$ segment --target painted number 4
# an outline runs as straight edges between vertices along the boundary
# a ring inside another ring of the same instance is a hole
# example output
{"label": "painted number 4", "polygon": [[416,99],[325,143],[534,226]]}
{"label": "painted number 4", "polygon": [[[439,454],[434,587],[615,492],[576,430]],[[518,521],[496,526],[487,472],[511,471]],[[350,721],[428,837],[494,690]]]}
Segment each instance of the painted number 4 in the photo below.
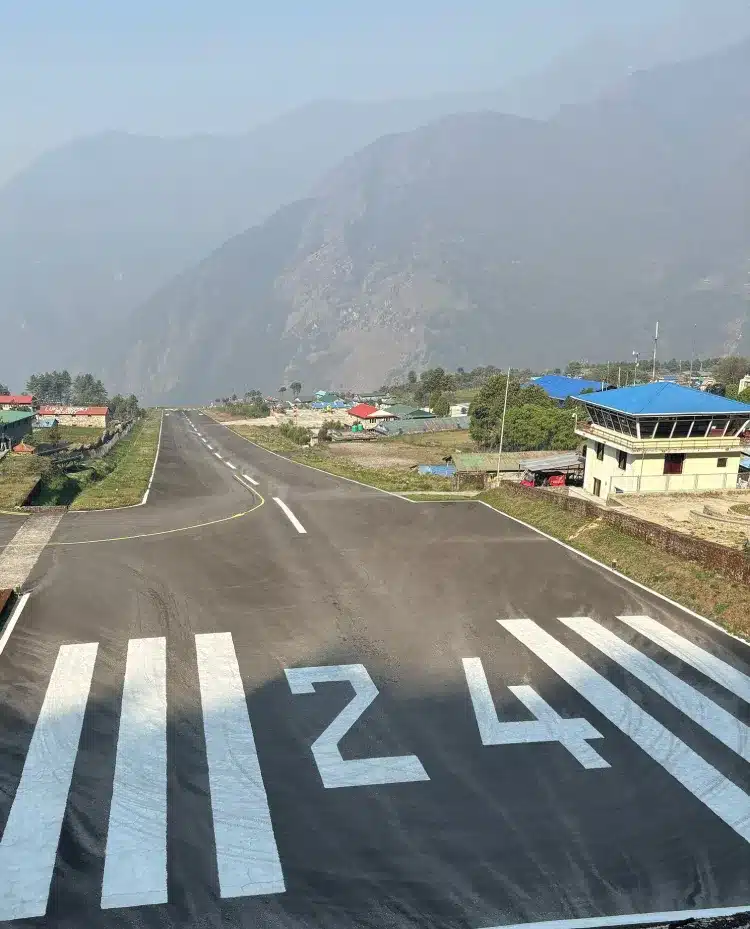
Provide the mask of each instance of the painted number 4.
{"label": "painted number 4", "polygon": [[[312,745],[312,750],[324,787],[331,788],[427,781],[429,777],[416,755],[409,755],[346,760],[341,755],[339,743],[378,696],[378,691],[363,664],[290,669],[285,671],[291,691],[296,694],[314,694],[316,683],[349,682],[354,690],[354,697]],[[588,744],[589,740],[602,738],[601,734],[584,719],[567,719],[560,716],[529,686],[516,686],[508,688],[535,718],[529,721],[501,722],[498,717],[481,660],[476,657],[463,659],[463,666],[482,744],[486,746],[549,742],[559,742],[585,769],[608,768],[609,764]]]}

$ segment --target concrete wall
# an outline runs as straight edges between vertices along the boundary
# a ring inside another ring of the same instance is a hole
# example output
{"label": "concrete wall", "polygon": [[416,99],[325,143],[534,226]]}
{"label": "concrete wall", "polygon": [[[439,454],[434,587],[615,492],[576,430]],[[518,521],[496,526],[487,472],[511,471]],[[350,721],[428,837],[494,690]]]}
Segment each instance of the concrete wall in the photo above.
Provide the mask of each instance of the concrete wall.
{"label": "concrete wall", "polygon": [[[594,494],[594,478],[601,480],[601,499],[618,492],[660,493],[736,489],[741,451],[719,453],[715,452],[686,452],[682,474],[664,475],[664,453],[642,455],[629,453],[625,470],[620,469],[618,462],[618,450],[605,444],[603,461],[599,461],[596,456],[596,441],[587,439],[584,484],[584,491]],[[719,458],[727,458],[727,465],[722,468],[717,467]]]}

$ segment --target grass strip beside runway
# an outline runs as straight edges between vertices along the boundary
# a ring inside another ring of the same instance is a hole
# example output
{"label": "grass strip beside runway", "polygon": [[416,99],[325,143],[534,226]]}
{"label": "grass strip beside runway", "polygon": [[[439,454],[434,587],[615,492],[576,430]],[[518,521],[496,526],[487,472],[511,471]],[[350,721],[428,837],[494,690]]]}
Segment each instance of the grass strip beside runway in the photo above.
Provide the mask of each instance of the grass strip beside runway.
{"label": "grass strip beside runway", "polygon": [[710,619],[737,635],[750,639],[750,616],[746,610],[750,594],[746,586],[695,563],[668,553],[626,534],[602,520],[577,515],[563,509],[542,496],[532,500],[500,488],[484,492],[479,498],[494,508],[531,525],[605,564],[615,567],[619,572]]}
{"label": "grass strip beside runway", "polygon": [[128,436],[119,442],[115,447],[100,463],[107,470],[100,480],[91,481],[72,503],[71,510],[90,509],[102,509],[134,505],[141,502],[150,478],[157,449],[161,418],[160,411],[150,410],[141,422],[135,425]]}
{"label": "grass strip beside runway", "polygon": [[424,490],[449,491],[451,483],[449,478],[445,478],[422,474],[408,468],[388,467],[377,468],[363,466],[347,459],[331,455],[324,444],[310,448],[303,448],[289,440],[274,427],[255,427],[238,425],[228,427],[239,435],[269,450],[279,453],[292,460],[314,467],[332,474],[352,479],[385,490],[398,492]]}

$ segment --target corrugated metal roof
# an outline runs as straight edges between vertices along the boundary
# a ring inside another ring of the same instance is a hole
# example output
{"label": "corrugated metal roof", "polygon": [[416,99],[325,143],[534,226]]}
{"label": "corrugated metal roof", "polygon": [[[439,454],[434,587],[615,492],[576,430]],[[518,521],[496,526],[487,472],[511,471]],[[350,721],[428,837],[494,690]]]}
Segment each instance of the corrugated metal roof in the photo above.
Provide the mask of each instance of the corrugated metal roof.
{"label": "corrugated metal roof", "polygon": [[33,400],[32,395],[0,395],[0,404],[32,405]]}
{"label": "corrugated metal roof", "polygon": [[390,404],[387,409],[400,419],[417,419],[434,418],[434,414],[430,412],[404,404]]}
{"label": "corrugated metal roof", "polygon": [[421,474],[427,474],[436,476],[449,477],[453,476],[456,472],[456,467],[453,465],[418,465],[418,472]]}
{"label": "corrugated metal roof", "polygon": [[108,407],[104,406],[98,406],[96,407],[90,407],[76,411],[75,415],[82,416],[106,416],[108,413]]}
{"label": "corrugated metal roof", "polygon": [[519,466],[522,470],[541,471],[561,471],[576,468],[583,467],[584,461],[583,456],[573,451],[560,454],[536,458],[527,458],[519,460]]}
{"label": "corrugated metal roof", "polygon": [[541,387],[552,398],[556,400],[564,400],[571,396],[579,395],[585,390],[601,391],[604,382],[553,374],[539,376],[531,379],[529,383]]}
{"label": "corrugated metal roof", "polygon": [[731,400],[710,393],[668,382],[656,382],[647,384],[621,388],[596,394],[589,394],[575,398],[578,402],[626,414],[647,416],[674,415],[746,414],[750,419],[750,405]]}
{"label": "corrugated metal roof", "polygon": [[0,424],[11,424],[28,419],[33,419],[35,416],[34,412],[9,410],[0,410]]}
{"label": "corrugated metal roof", "polygon": [[360,418],[367,418],[377,411],[378,408],[365,403],[361,403],[354,406],[347,411],[351,415]]}
{"label": "corrugated metal roof", "polygon": [[437,417],[425,419],[401,420],[379,423],[376,429],[384,434],[391,436],[396,436],[402,434],[417,434],[421,433],[466,430],[469,426],[469,417],[464,415],[459,417]]}
{"label": "corrugated metal roof", "polygon": [[[454,452],[450,457],[459,472],[496,472],[498,468],[498,452]],[[551,457],[548,451],[534,452],[524,451],[526,452],[502,452],[499,457],[499,471],[506,472],[524,470],[523,462],[533,462]],[[557,457],[561,457],[558,453]]]}

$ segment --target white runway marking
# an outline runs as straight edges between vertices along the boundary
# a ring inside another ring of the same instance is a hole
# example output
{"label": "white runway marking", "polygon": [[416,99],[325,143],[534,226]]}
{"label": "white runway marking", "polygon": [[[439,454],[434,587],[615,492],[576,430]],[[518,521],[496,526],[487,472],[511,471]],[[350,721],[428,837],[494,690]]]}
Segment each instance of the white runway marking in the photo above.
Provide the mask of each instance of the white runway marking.
{"label": "white runway marking", "polygon": [[255,486],[259,486],[258,485],[259,482],[245,473],[243,471],[242,476],[242,477],[250,483]]}
{"label": "white runway marking", "polygon": [[562,622],[682,712],[745,760],[750,762],[750,729],[730,713],[607,629],[589,618],[561,618]]}
{"label": "white runway marking", "polygon": [[299,534],[306,534],[306,530],[304,527],[286,504],[282,500],[277,497],[272,498],[282,510],[293,525]]}
{"label": "white runway marking", "polygon": [[42,515],[35,515],[27,517],[0,555],[0,588],[11,589],[20,588],[27,580],[38,559],[62,518],[63,513],[49,513]]}
{"label": "white runway marking", "polygon": [[218,452],[214,452],[215,456],[220,460],[223,460],[223,456]]}
{"label": "white runway marking", "polygon": [[23,611],[30,596],[28,592],[21,596],[16,604],[10,617],[0,638],[0,653],[1,655],[9,638]]}
{"label": "white runway marking", "polygon": [[101,903],[102,908],[137,906],[167,902],[167,833],[166,638],[160,637],[129,640],[115,767],[113,794],[109,820]]}
{"label": "white runway marking", "polygon": [[618,618],[642,635],[648,638],[729,691],[750,703],[750,677],[727,663],[711,654],[652,618],[645,616],[619,616]]}
{"label": "white runway marking", "polygon": [[355,693],[354,697],[312,745],[312,750],[324,787],[331,788],[365,786],[422,781],[429,781],[429,777],[416,755],[389,756],[344,760],[337,745],[378,696],[378,690],[363,664],[284,669],[291,691],[296,694],[315,693],[315,683],[346,681],[350,683]]}
{"label": "white runway marking", "polygon": [[212,451],[213,451],[213,446],[207,443],[207,448]]}
{"label": "white runway marking", "polygon": [[230,462],[227,461],[226,464],[229,468],[233,470],[237,470],[236,466]]}
{"label": "white runway marking", "polygon": [[285,892],[285,885],[245,695],[231,633],[195,635],[212,810],[213,814],[216,854],[221,897],[233,897]]}
{"label": "white runway marking", "polygon": [[659,924],[725,917],[750,911],[750,904],[737,907],[715,908],[617,915],[613,916],[602,916],[540,921],[491,927],[491,929],[611,929],[628,926],[646,926]]}
{"label": "white runway marking", "polygon": [[606,679],[530,619],[498,620],[501,626],[526,646],[610,721],[746,841],[750,841],[750,797]]}
{"label": "white runway marking", "polygon": [[61,645],[31,740],[20,780],[0,844],[0,921],[44,916],[65,812],[98,647],[96,643]]}
{"label": "white runway marking", "polygon": [[586,769],[609,768],[608,764],[585,740],[602,738],[601,734],[584,719],[567,719],[560,716],[529,686],[512,686],[508,689],[522,702],[535,718],[531,721],[500,722],[480,657],[463,659],[464,669],[482,743],[486,746],[549,742],[560,742]]}

